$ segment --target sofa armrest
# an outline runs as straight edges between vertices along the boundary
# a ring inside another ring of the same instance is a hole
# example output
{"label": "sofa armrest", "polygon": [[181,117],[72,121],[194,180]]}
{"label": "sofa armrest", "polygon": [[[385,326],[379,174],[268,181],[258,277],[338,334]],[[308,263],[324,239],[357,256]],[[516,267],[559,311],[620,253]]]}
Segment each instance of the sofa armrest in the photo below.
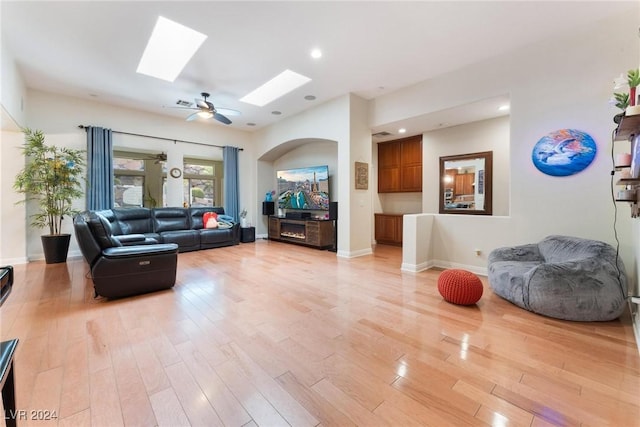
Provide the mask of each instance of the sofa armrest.
{"label": "sofa armrest", "polygon": [[169,243],[167,244],[143,245],[126,246],[109,248],[102,250],[102,255],[107,258],[113,259],[118,258],[124,258],[143,257],[148,255],[152,255],[178,252],[178,245],[173,243]]}
{"label": "sofa armrest", "polygon": [[505,247],[497,248],[491,251],[488,258],[488,262],[490,263],[502,261],[520,261],[524,262],[531,261],[545,261],[540,252],[537,244],[526,244],[512,247]]}
{"label": "sofa armrest", "polygon": [[146,239],[145,235],[143,234],[126,234],[122,235],[114,235],[113,237],[117,239],[123,245],[127,245],[144,244]]}

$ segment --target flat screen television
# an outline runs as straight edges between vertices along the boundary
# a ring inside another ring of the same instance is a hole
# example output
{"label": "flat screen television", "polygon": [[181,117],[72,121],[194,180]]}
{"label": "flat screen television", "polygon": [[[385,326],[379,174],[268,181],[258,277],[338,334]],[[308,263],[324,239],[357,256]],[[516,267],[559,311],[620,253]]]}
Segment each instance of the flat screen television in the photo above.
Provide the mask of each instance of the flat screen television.
{"label": "flat screen television", "polygon": [[327,164],[322,166],[316,166],[282,170],[277,171],[277,192],[278,208],[283,209],[322,210],[329,210],[329,173]]}

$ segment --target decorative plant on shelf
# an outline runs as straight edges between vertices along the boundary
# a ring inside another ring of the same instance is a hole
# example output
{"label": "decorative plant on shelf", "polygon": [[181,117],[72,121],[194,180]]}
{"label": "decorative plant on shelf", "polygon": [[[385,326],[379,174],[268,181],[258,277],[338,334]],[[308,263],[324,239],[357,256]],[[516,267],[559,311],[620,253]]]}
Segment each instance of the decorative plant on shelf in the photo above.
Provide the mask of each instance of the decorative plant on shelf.
{"label": "decorative plant on shelf", "polygon": [[625,93],[614,93],[615,105],[618,108],[624,111],[629,105],[629,94]]}
{"label": "decorative plant on shelf", "polygon": [[637,97],[637,93],[636,92],[637,88],[640,84],[640,69],[630,69],[627,74],[627,82],[629,86],[629,106],[636,106]]}
{"label": "decorative plant on shelf", "polygon": [[[25,194],[27,198],[22,202],[33,201],[37,203],[38,211],[31,216],[31,226],[38,228],[49,228],[49,235],[42,236],[47,263],[66,261],[66,256],[70,234],[61,234],[62,222],[65,218],[74,215],[77,211],[72,208],[73,200],[83,196],[81,181],[83,172],[84,159],[81,150],[46,145],[44,135],[42,131],[25,128],[23,132],[25,136],[25,142],[22,149],[27,161],[23,170],[19,172],[15,178],[14,188],[17,192]],[[59,256],[48,257],[46,239],[50,236],[60,237],[67,241],[63,259]]]}

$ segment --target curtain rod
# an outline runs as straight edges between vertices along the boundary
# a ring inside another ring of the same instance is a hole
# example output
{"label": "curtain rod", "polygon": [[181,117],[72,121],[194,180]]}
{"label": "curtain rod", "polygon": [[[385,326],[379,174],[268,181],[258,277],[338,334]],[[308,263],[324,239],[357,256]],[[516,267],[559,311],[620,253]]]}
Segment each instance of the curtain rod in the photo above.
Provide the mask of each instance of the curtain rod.
{"label": "curtain rod", "polygon": [[[141,134],[119,131],[112,130],[113,133],[134,136],[142,137],[167,141],[180,142],[198,145],[210,147],[223,148],[225,147],[223,146],[212,144],[208,144],[197,142],[168,138]],[[78,125],[78,128],[83,129],[90,127],[91,126],[85,125]],[[238,148],[239,151],[243,151],[243,148]]]}

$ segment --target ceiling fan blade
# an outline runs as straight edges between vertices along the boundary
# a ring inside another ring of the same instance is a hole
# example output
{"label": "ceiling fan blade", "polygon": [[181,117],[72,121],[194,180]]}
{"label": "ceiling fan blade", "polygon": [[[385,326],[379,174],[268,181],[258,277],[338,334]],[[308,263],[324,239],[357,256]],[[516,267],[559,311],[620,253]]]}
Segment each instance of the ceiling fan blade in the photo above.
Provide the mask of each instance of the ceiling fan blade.
{"label": "ceiling fan blade", "polygon": [[194,112],[196,113],[193,113],[186,118],[186,121],[191,121],[196,120],[199,116],[198,117],[198,112]]}
{"label": "ceiling fan blade", "polygon": [[163,108],[178,109],[196,110],[200,110],[198,108],[182,106],[163,106]]}
{"label": "ceiling fan blade", "polygon": [[226,108],[222,108],[216,107],[216,111],[227,116],[240,116],[242,113],[240,111]]}
{"label": "ceiling fan blade", "polygon": [[213,117],[217,120],[227,125],[233,123],[227,117],[217,112],[216,112]]}

